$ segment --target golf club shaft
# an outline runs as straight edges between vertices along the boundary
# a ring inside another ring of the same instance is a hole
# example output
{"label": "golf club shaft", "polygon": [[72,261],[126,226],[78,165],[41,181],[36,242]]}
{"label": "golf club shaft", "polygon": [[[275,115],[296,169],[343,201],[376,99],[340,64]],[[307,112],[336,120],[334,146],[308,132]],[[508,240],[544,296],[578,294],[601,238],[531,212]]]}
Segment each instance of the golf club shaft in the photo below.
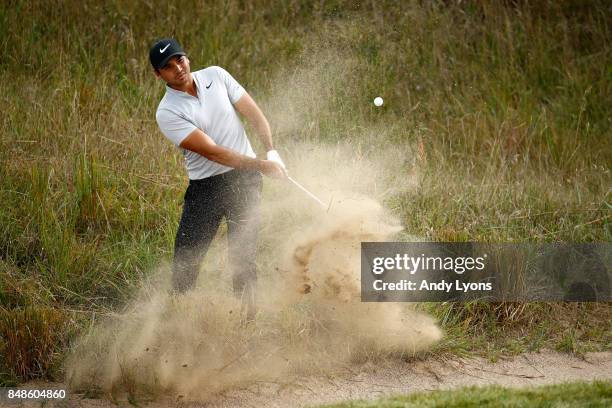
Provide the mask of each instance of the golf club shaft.
{"label": "golf club shaft", "polygon": [[312,193],[305,188],[293,179],[291,177],[287,177],[289,181],[290,181],[297,187],[322,206],[323,208],[327,208],[327,207],[323,202],[322,200],[321,200]]}

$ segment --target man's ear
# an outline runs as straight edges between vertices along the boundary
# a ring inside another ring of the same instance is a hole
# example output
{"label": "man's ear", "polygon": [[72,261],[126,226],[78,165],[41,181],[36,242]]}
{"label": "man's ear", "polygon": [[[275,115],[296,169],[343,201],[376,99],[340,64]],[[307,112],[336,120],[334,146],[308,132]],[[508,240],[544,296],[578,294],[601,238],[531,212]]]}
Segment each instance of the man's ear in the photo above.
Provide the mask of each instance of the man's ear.
{"label": "man's ear", "polygon": [[158,78],[162,78],[161,77],[159,70],[154,68],[154,72],[156,77]]}

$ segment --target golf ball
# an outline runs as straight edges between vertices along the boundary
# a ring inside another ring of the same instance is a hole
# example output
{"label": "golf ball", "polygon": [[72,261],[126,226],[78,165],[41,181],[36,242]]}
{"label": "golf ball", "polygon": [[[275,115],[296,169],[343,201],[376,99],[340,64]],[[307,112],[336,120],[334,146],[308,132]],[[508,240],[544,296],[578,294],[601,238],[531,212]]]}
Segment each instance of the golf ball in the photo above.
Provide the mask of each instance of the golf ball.
{"label": "golf ball", "polygon": [[376,97],[374,100],[374,105],[378,107],[382,106],[383,104],[383,98],[381,97]]}

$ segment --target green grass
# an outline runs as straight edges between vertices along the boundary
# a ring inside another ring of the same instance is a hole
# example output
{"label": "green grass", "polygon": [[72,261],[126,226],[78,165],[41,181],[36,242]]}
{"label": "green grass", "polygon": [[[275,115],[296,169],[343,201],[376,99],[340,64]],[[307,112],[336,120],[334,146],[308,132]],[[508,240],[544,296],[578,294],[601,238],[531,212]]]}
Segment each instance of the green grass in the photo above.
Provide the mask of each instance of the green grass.
{"label": "green grass", "polygon": [[401,408],[424,407],[428,408],[441,407],[450,408],[473,407],[591,407],[604,407],[612,405],[612,382],[596,381],[592,383],[570,383],[521,389],[513,389],[496,386],[462,388],[458,390],[415,393],[408,396],[398,396],[370,401],[354,401],[331,405],[321,405],[320,408]]}
{"label": "green grass", "polygon": [[[46,7],[47,2],[18,0],[0,5],[0,84],[4,95],[0,127],[0,306],[7,317],[0,333],[9,333],[16,323],[48,329],[48,342],[34,346],[61,355],[69,338],[91,319],[73,319],[71,309],[83,314],[120,309],[160,262],[170,259],[186,181],[181,157],[158,131],[153,114],[164,89],[148,67],[148,47],[156,37],[175,35],[190,53],[193,70],[212,64],[224,66],[252,93],[270,120],[278,148],[287,157],[303,154],[292,150],[300,143],[332,147],[341,142],[351,143],[358,157],[374,156],[382,150],[410,151],[389,186],[391,193],[378,197],[401,219],[409,235],[444,241],[547,241],[610,242],[612,144],[610,138],[612,87],[609,5],[606,1],[544,1],[515,7],[491,1],[456,2],[332,1],[225,1],[204,8],[197,0],[181,0],[157,7],[143,1],[64,1],[61,7]],[[447,335],[436,351],[463,353],[483,350],[489,355],[548,347],[575,353],[610,348],[610,305],[529,304],[521,306],[486,304],[424,306],[439,319]],[[1,356],[3,378],[14,381],[51,375],[50,365],[34,361],[27,367]],[[402,188],[403,174],[414,174],[419,186],[414,189]],[[386,100],[382,109],[374,108],[371,100],[380,94]]]}
{"label": "green grass", "polygon": [[472,302],[461,304],[456,303],[428,304],[422,307],[436,317],[445,329],[445,339],[428,352],[433,353],[471,354],[475,352],[494,361],[501,355],[513,355],[525,352],[531,352],[546,348],[579,355],[589,352],[604,350],[609,350],[612,339],[607,321],[611,309],[608,304],[584,303],[547,303],[541,302],[519,303],[493,303]]}

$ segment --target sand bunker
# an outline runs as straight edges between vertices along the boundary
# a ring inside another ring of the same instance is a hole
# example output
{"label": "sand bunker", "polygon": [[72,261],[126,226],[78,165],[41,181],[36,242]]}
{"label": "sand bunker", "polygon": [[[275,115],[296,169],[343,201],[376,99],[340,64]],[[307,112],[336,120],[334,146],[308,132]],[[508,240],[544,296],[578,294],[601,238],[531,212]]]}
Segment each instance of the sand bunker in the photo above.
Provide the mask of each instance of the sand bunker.
{"label": "sand bunker", "polygon": [[99,388],[113,394],[125,393],[150,396],[173,393],[188,398],[205,398],[221,391],[259,381],[271,381],[289,376],[333,371],[352,362],[378,358],[394,353],[410,355],[425,349],[440,339],[441,333],[432,320],[399,304],[360,303],[360,242],[389,239],[399,228],[375,201],[364,199],[336,200],[328,213],[321,213],[308,228],[286,244],[284,260],[275,275],[277,279],[259,279],[259,311],[256,323],[244,327],[240,318],[240,302],[219,288],[206,287],[178,297],[169,296],[166,288],[145,287],[138,299],[123,313],[111,316],[91,330],[76,346],[67,363],[67,380],[73,389]]}

